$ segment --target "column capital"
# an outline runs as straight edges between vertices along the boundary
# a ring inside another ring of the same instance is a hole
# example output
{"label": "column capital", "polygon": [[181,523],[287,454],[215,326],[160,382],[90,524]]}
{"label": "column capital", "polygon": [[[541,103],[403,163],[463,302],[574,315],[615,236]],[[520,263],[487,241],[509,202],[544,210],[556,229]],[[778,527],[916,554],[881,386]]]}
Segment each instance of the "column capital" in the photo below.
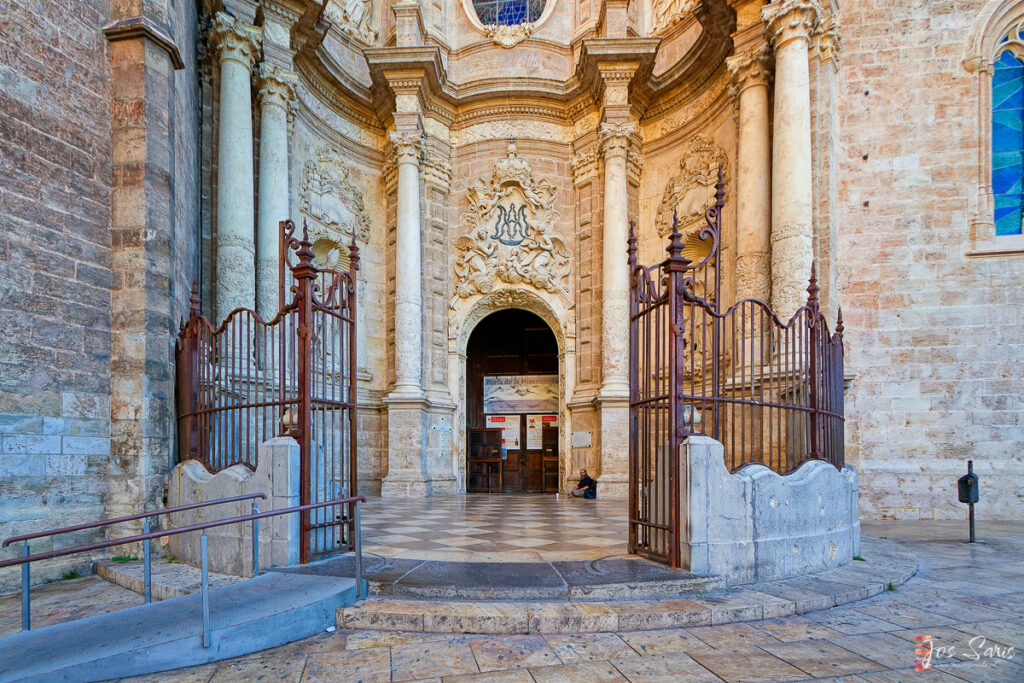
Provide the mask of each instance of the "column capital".
{"label": "column capital", "polygon": [[452,174],[452,166],[448,159],[433,151],[428,150],[424,152],[423,161],[424,181],[435,186],[443,188],[446,192],[450,189],[450,185]]}
{"label": "column capital", "polygon": [[248,69],[252,69],[260,52],[262,39],[262,33],[261,29],[241,21],[223,12],[218,12],[213,19],[208,39],[221,63],[231,60],[239,62]]}
{"label": "column capital", "polygon": [[766,34],[775,50],[796,39],[802,39],[809,42],[823,12],[819,0],[778,0],[772,4],[765,6],[762,10],[762,18],[766,25]]}
{"label": "column capital", "polygon": [[629,121],[614,123],[602,123],[599,130],[599,145],[605,160],[616,157],[625,157],[631,145],[631,137],[636,131],[636,122]]}
{"label": "column capital", "polygon": [[393,152],[395,160],[398,165],[409,163],[418,165],[424,156],[425,152],[425,147],[422,133],[415,131],[394,131],[389,134],[393,147]]}
{"label": "column capital", "polygon": [[772,61],[770,49],[766,43],[758,47],[730,57],[726,60],[732,87],[730,93],[734,98],[738,98],[743,91],[751,87],[760,86],[768,87],[772,78]]}
{"label": "column capital", "polygon": [[831,62],[838,70],[839,64],[839,51],[841,38],[838,18],[833,14],[820,23],[818,32],[815,37],[818,57],[823,62]]}
{"label": "column capital", "polygon": [[257,101],[261,104],[272,104],[277,105],[287,110],[294,99],[298,82],[297,74],[267,62],[261,62],[258,66],[254,78],[257,90]]}

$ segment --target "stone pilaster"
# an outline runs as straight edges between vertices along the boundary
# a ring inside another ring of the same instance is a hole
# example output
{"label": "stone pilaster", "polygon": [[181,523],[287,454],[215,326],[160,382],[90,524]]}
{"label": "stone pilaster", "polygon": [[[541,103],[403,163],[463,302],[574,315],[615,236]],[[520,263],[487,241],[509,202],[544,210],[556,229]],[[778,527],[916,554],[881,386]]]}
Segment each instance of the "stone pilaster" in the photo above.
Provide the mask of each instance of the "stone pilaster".
{"label": "stone pilaster", "polygon": [[769,87],[771,78],[771,60],[767,45],[727,59],[733,86],[732,92],[738,109],[737,228],[737,299],[754,298],[768,302],[771,290],[770,260],[771,256],[771,156]]}
{"label": "stone pilaster", "polygon": [[762,8],[762,14],[775,55],[774,130],[772,164],[772,305],[776,313],[785,320],[806,300],[804,292],[813,259],[813,197],[809,69],[808,64],[810,41],[822,10],[817,0],[785,0]]}
{"label": "stone pilaster", "polygon": [[214,17],[209,39],[217,55],[220,69],[220,108],[218,122],[218,151],[216,295],[218,320],[222,319],[232,310],[239,307],[255,307],[255,268],[253,136],[253,123],[250,81],[253,67],[260,52],[261,31],[222,12]]}
{"label": "stone pilaster", "polygon": [[259,195],[256,264],[257,312],[267,321],[279,310],[279,249],[280,237],[279,222],[289,218],[289,164],[288,127],[289,109],[294,99],[297,80],[295,74],[264,62],[260,65],[256,78],[257,97],[261,114],[259,166]]}

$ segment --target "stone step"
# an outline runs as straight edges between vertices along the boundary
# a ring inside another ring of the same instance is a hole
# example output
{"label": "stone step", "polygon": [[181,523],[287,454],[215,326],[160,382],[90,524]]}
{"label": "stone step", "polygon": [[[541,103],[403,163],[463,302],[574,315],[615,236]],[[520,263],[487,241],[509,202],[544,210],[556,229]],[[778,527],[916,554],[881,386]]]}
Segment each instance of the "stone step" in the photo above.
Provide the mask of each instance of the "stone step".
{"label": "stone step", "polygon": [[914,557],[894,544],[873,539],[865,542],[862,551],[868,559],[807,576],[732,588],[715,593],[682,595],[662,599],[509,601],[482,600],[410,599],[375,597],[339,610],[336,615],[336,624],[343,628],[445,633],[508,634],[547,633],[589,633],[660,629],[771,619],[825,609],[864,599],[898,587],[917,572],[917,563]]}
{"label": "stone step", "polygon": [[[151,593],[153,601],[157,601],[186,596],[201,590],[201,570],[188,564],[167,561],[161,558],[153,560],[151,571]],[[125,562],[116,562],[112,560],[99,560],[96,564],[96,572],[101,578],[139,594],[144,594],[144,563],[141,559]],[[209,582],[211,589],[233,584],[245,580],[245,577],[209,572]]]}
{"label": "stone step", "polygon": [[355,581],[338,577],[294,576],[273,573],[210,590],[211,646],[202,648],[201,595],[194,594],[19,633],[0,638],[0,681],[106,681],[114,671],[120,677],[146,674],[222,660],[267,649],[313,635],[333,625],[336,610],[355,601]]}

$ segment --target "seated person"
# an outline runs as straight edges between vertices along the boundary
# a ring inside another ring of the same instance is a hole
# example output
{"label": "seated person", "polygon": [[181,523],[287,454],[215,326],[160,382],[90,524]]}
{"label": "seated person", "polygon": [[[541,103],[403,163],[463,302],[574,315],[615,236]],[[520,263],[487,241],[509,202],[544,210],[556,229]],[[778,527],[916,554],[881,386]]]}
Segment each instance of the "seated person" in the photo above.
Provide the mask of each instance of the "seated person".
{"label": "seated person", "polygon": [[580,472],[581,478],[577,487],[571,491],[571,495],[575,497],[582,497],[588,499],[596,499],[596,492],[597,482],[588,475],[586,470],[581,468]]}

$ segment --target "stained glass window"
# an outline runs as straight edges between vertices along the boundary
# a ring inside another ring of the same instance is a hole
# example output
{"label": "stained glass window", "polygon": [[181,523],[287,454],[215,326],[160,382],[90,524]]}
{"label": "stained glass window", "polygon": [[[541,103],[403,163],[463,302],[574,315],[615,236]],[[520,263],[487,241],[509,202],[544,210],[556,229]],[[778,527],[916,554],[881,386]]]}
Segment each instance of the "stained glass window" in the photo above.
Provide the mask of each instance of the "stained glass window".
{"label": "stained glass window", "polygon": [[994,213],[997,236],[1022,234],[1022,199],[1024,195],[1024,122],[1024,64],[1013,55],[1011,51],[1005,50],[995,64],[992,81],[993,85],[992,140],[992,181],[995,204]]}
{"label": "stained glass window", "polygon": [[537,21],[542,14],[546,0],[473,0],[473,4],[480,22],[485,25],[515,25]]}

